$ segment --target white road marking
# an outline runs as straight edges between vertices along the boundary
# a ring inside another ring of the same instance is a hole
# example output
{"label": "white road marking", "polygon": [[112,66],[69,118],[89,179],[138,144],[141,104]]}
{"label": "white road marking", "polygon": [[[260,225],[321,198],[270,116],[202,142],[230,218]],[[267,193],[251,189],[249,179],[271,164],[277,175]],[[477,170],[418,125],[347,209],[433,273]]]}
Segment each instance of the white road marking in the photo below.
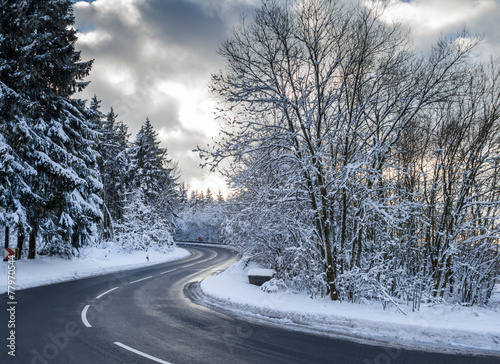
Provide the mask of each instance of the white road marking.
{"label": "white road marking", "polygon": [[121,347],[134,353],[142,356],[149,359],[159,363],[166,364],[172,364],[168,362],[157,358],[148,354],[144,353],[140,351],[130,347],[119,342],[115,342],[113,343]]}
{"label": "white road marking", "polygon": [[173,269],[168,271],[162,272],[161,271],[160,275],[175,271],[178,269]]}
{"label": "white road marking", "polygon": [[114,290],[118,289],[120,287],[115,287],[111,289],[105,292],[104,292],[96,297],[96,299],[98,299],[105,295],[105,294],[109,293]]}
{"label": "white road marking", "polygon": [[82,311],[81,316],[82,321],[86,327],[92,327],[88,321],[86,317],[87,312],[90,306],[91,305],[86,305]]}
{"label": "white road marking", "polygon": [[132,284],[135,283],[148,279],[152,278],[154,276],[151,276],[147,277],[137,280],[130,282],[128,283]]}

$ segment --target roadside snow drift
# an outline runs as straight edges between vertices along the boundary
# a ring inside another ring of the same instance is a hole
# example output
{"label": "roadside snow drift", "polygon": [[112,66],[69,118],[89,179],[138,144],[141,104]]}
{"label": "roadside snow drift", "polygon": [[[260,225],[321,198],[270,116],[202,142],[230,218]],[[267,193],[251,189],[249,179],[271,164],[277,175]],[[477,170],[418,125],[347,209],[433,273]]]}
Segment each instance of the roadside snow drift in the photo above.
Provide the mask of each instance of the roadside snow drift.
{"label": "roadside snow drift", "polygon": [[249,317],[256,320],[264,320],[292,326],[296,329],[352,338],[363,341],[373,341],[393,343],[399,346],[446,352],[454,351],[491,353],[500,355],[500,292],[497,285],[494,298],[497,302],[488,307],[466,307],[451,305],[421,305],[420,311],[412,312],[411,307],[401,306],[406,315],[400,312],[394,307],[384,310],[380,302],[369,302],[358,304],[334,302],[327,299],[311,299],[304,293],[295,294],[281,291],[270,293],[265,292],[259,287],[249,284],[246,271],[255,267],[251,266],[244,268],[241,261],[220,274],[201,282],[200,286],[205,302]]}

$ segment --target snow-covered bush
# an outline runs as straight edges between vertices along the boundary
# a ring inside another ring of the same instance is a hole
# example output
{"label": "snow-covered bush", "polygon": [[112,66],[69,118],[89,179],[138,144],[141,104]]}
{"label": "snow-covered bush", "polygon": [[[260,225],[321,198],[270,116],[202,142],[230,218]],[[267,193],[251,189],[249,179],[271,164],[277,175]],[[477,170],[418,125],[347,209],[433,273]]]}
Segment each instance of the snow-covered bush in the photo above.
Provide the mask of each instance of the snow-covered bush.
{"label": "snow-covered bush", "polygon": [[116,224],[115,229],[116,241],[120,243],[124,250],[130,251],[135,250],[147,250],[151,248],[160,248],[173,245],[173,240],[171,232],[172,227],[168,223],[164,217],[152,206],[145,201],[141,189],[137,189],[130,197],[130,201],[126,205],[123,219],[121,223]]}

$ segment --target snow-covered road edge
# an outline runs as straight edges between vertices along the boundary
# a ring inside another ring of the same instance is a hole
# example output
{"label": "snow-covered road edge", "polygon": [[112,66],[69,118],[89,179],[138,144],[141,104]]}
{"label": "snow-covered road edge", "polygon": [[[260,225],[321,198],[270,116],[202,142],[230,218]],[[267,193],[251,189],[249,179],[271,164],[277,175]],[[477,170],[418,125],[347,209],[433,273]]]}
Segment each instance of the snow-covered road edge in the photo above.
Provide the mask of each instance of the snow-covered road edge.
{"label": "snow-covered road edge", "polygon": [[[271,325],[333,337],[347,339],[366,344],[381,344],[401,348],[447,353],[457,353],[473,355],[500,355],[500,327],[496,329],[492,326],[467,329],[467,324],[462,328],[456,328],[460,323],[450,324],[449,317],[442,316],[442,328],[436,318],[440,316],[440,311],[433,315],[424,313],[410,313],[408,318],[394,312],[380,311],[380,309],[347,303],[339,303],[314,300],[285,293],[264,293],[260,288],[249,284],[241,261],[219,274],[191,287],[192,297],[197,303],[245,318],[249,321]],[[500,321],[500,312],[495,311],[483,320],[490,321],[497,326]],[[464,318],[470,322],[469,312],[465,311]],[[328,308],[327,314],[321,313],[324,307]],[[339,312],[332,312],[332,306],[334,311],[340,308]],[[479,315],[487,315],[480,310]],[[485,325],[479,321],[478,326]]]}
{"label": "snow-covered road edge", "polygon": [[[38,257],[34,260],[24,260],[15,261],[15,290],[19,290],[91,277],[150,266],[182,259],[191,255],[188,250],[177,247],[168,248],[163,252],[153,251],[134,251],[130,253],[124,253],[112,245],[105,248],[84,248],[79,257],[68,259],[57,257]],[[0,271],[3,278],[0,284],[0,293],[5,293],[7,289],[8,263],[2,261]]]}

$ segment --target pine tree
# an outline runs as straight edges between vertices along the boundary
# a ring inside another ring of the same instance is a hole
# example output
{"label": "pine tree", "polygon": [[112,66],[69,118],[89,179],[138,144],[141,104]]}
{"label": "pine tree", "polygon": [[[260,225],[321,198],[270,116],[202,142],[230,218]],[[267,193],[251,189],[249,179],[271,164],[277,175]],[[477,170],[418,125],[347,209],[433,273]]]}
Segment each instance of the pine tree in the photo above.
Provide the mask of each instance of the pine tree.
{"label": "pine tree", "polygon": [[217,203],[224,203],[225,201],[225,199],[223,195],[221,190],[219,190],[216,198]]}
{"label": "pine tree", "polygon": [[18,238],[18,248],[21,254],[25,237],[25,232],[28,228],[27,219],[29,211],[34,211],[39,200],[37,196],[33,193],[27,181],[37,173],[26,161],[27,156],[32,150],[32,134],[20,110],[29,110],[29,103],[25,102],[11,89],[0,81],[0,223],[6,227],[6,232],[12,227],[17,228]]}
{"label": "pine tree", "polygon": [[129,140],[128,128],[122,121],[116,121],[118,116],[114,112],[112,107],[106,117],[105,124],[103,129],[108,131],[109,150],[104,154],[106,163],[104,180],[107,197],[106,203],[111,212],[111,216],[116,220],[120,220],[123,215],[124,203],[127,189],[130,182],[127,172],[130,162],[128,155]]}
{"label": "pine tree", "polygon": [[205,194],[205,203],[210,204],[215,201],[214,200],[213,193],[209,187],[208,187]]}
{"label": "pine tree", "polygon": [[104,235],[105,239],[110,239],[113,234],[113,230],[112,225],[114,221],[118,221],[122,219],[124,211],[124,203],[126,196],[128,178],[127,171],[129,166],[129,162],[127,149],[128,145],[128,138],[127,127],[121,122],[117,122],[117,116],[112,107],[106,116],[102,116],[99,129],[100,135],[98,149],[100,156],[99,168],[103,179],[104,221]]}
{"label": "pine tree", "polygon": [[74,20],[71,0],[23,1],[4,0],[1,4],[0,36],[0,81],[12,91],[7,102],[3,94],[3,103],[14,104],[10,112],[2,114],[7,129],[13,130],[16,137],[7,140],[15,160],[25,170],[15,182],[16,195],[26,213],[26,225],[17,230],[22,239],[25,231],[30,235],[29,258],[35,258],[36,240],[41,237],[43,244],[38,248],[42,253],[55,254],[72,254],[74,249],[95,238],[95,225],[101,218],[99,194],[102,186],[96,164],[97,158],[94,142],[97,135],[92,121],[93,115],[85,106],[83,101],[70,98],[75,92],[84,88],[88,83],[82,81],[90,71],[92,62],[80,62],[80,52],[75,52],[76,31],[72,26]]}
{"label": "pine tree", "polygon": [[159,193],[162,191],[161,186],[163,180],[168,179],[168,171],[164,165],[169,162],[166,159],[167,150],[159,146],[160,142],[157,139],[158,135],[154,130],[148,117],[137,135],[135,141],[130,149],[131,164],[132,184],[134,188],[140,188],[148,201],[152,201],[157,198]]}
{"label": "pine tree", "polygon": [[146,203],[146,200],[141,189],[137,188],[130,193],[128,204],[125,206],[125,210],[121,225],[121,233],[117,234],[118,240],[126,251],[137,250],[148,250],[150,247],[156,249],[173,245],[172,230],[165,226],[164,221],[161,217],[161,212],[158,211],[158,206]]}
{"label": "pine tree", "polygon": [[[154,211],[157,221],[155,225],[156,227],[160,221],[164,230],[173,233],[175,216],[175,206],[177,197],[176,184],[176,178],[174,175],[174,169],[171,165],[171,161],[167,159],[167,150],[159,146],[160,143],[157,138],[157,134],[154,130],[148,117],[137,135],[135,140],[129,150],[131,183],[130,184],[130,194],[132,197],[132,203],[138,203],[135,199],[140,198],[143,204]],[[144,229],[151,229],[151,226],[143,226]]]}
{"label": "pine tree", "polygon": [[27,11],[29,3],[25,2],[2,0],[0,4],[0,134],[2,138],[0,176],[2,181],[1,205],[3,210],[1,222],[7,226],[13,225],[17,229],[18,237],[18,248],[22,251],[26,231],[30,230],[28,223],[28,217],[39,212],[40,198],[32,190],[28,180],[36,175],[36,171],[28,162],[38,138],[32,130],[27,116],[34,111],[35,103],[23,96],[22,59],[19,51],[26,43],[27,28],[25,24],[26,20],[23,16]]}
{"label": "pine tree", "polygon": [[48,0],[44,1],[32,0],[3,0],[2,5],[2,19],[3,51],[7,58],[6,65],[2,70],[2,77],[7,86],[31,100],[35,100],[41,104],[42,108],[50,109],[57,96],[68,97],[85,88],[88,83],[82,81],[90,72],[92,61],[86,62],[80,62],[80,52],[74,51],[74,46],[77,39],[76,30],[72,27],[74,20],[71,0]]}
{"label": "pine tree", "polygon": [[198,202],[198,190],[191,190],[191,192],[189,200],[189,204],[191,207],[196,205]]}
{"label": "pine tree", "polygon": [[178,198],[179,204],[184,206],[187,205],[188,205],[189,199],[188,197],[189,185],[186,185],[184,182],[180,184],[178,190]]}

